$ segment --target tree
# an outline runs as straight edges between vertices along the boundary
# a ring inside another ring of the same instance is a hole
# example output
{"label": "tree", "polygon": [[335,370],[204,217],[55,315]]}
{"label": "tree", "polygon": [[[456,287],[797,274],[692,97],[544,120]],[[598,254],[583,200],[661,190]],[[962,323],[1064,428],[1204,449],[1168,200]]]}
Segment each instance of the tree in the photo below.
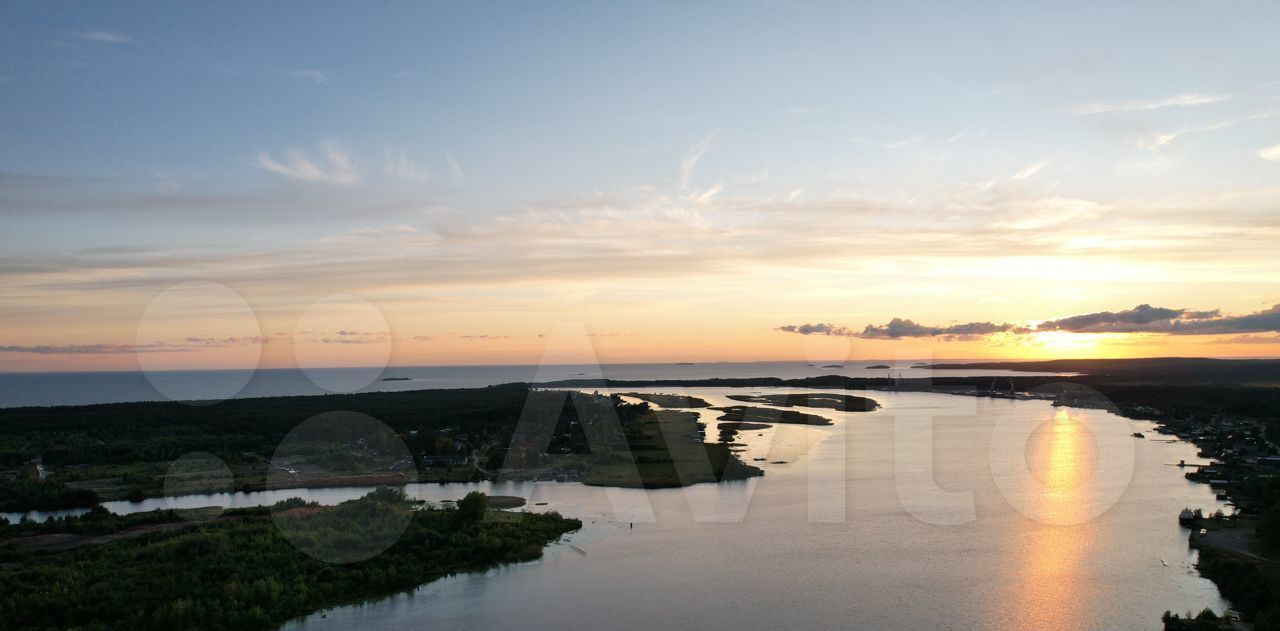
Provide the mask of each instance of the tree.
{"label": "tree", "polygon": [[459,516],[463,521],[468,522],[478,521],[483,518],[488,508],[489,503],[489,499],[487,495],[478,491],[473,491],[457,502],[458,512]]}

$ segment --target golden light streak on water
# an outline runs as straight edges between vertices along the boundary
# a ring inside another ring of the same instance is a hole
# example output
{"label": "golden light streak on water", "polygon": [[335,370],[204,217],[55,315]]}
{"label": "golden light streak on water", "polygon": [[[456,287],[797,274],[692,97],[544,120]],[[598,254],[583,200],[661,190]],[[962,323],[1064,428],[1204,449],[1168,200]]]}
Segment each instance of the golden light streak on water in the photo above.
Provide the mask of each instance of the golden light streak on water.
{"label": "golden light streak on water", "polygon": [[[1027,490],[1044,521],[1027,518],[1015,544],[1012,572],[1015,577],[1006,601],[1009,611],[1002,627],[1009,629],[1070,629],[1081,625],[1080,617],[1089,605],[1093,583],[1083,562],[1093,539],[1095,525],[1091,520],[1081,521],[1092,497],[1091,480],[1096,452],[1084,412],[1062,408],[1033,433],[1027,445],[1027,461],[1030,472]],[[1082,522],[1068,527],[1053,524]]]}

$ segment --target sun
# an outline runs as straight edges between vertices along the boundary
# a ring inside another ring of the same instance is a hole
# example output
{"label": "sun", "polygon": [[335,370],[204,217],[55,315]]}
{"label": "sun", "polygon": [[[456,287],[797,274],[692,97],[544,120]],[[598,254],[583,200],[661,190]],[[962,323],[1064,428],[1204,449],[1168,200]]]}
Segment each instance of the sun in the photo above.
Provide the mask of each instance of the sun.
{"label": "sun", "polygon": [[1062,331],[1044,331],[1031,334],[1031,344],[1040,348],[1058,353],[1089,351],[1097,348],[1100,341],[1096,335],[1084,335]]}

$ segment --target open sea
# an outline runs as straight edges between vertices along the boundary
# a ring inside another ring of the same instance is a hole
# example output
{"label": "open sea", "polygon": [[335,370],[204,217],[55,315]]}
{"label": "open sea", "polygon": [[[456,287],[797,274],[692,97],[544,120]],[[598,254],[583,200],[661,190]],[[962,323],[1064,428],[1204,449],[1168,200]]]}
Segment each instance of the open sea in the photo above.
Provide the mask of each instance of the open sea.
{"label": "open sea", "polygon": [[474,388],[514,382],[540,382],[597,377],[638,380],[772,377],[799,378],[836,374],[854,377],[886,377],[890,370],[868,367],[893,364],[892,372],[904,378],[989,375],[1033,375],[1041,373],[987,370],[938,370],[885,361],[864,361],[839,364],[812,364],[804,362],[717,362],[692,364],[518,365],[494,366],[415,366],[411,367],[227,370],[81,372],[39,373],[0,373],[0,408],[34,406],[79,405],[144,401],[214,401],[223,399],[452,388]]}

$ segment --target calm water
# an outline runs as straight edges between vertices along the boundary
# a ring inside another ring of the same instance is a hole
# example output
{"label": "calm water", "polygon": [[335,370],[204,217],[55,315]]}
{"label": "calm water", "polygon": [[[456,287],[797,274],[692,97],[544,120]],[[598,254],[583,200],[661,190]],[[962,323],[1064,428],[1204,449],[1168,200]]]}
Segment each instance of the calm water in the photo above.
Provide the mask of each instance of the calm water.
{"label": "calm water", "polygon": [[[40,373],[0,373],[0,407],[68,405],[167,400],[197,400],[326,394],[330,392],[360,392],[482,387],[511,382],[551,381],[589,377],[601,374],[610,379],[690,379],[748,377],[799,378],[833,374],[883,378],[885,370],[870,370],[866,367],[894,362],[849,362],[839,369],[799,362],[748,362],[744,363],[649,364],[563,365],[396,367],[383,370],[363,368],[283,369],[254,370]],[[975,370],[934,370],[914,368],[907,361],[893,371],[905,377],[997,375],[1030,375],[1046,373]],[[408,380],[381,381],[389,376]]]}
{"label": "calm water", "polygon": [[[528,497],[531,510],[554,510],[583,519],[584,529],[548,549],[543,560],[444,579],[379,602],[330,610],[287,625],[291,631],[328,629],[374,631],[409,629],[685,628],[716,629],[839,628],[892,629],[1158,629],[1161,612],[1225,607],[1212,584],[1196,575],[1177,512],[1186,505],[1211,510],[1220,506],[1206,486],[1187,483],[1172,462],[1196,459],[1193,445],[1159,441],[1148,423],[1128,421],[1097,410],[1062,410],[1043,403],[928,394],[873,392],[885,408],[866,414],[821,412],[838,418],[831,427],[787,426],[741,435],[749,458],[768,457],[767,476],[744,482],[655,491],[608,489],[556,482],[411,486],[409,492],[426,500],[455,499],[472,489]],[[255,505],[297,495],[330,503],[361,495],[366,490],[351,488],[203,496],[109,505],[121,513],[167,506]],[[690,389],[690,393],[724,405],[731,390]],[[1157,441],[1130,438],[1132,431],[1146,432]],[[1003,441],[1008,435],[1018,439],[1018,449]]]}

